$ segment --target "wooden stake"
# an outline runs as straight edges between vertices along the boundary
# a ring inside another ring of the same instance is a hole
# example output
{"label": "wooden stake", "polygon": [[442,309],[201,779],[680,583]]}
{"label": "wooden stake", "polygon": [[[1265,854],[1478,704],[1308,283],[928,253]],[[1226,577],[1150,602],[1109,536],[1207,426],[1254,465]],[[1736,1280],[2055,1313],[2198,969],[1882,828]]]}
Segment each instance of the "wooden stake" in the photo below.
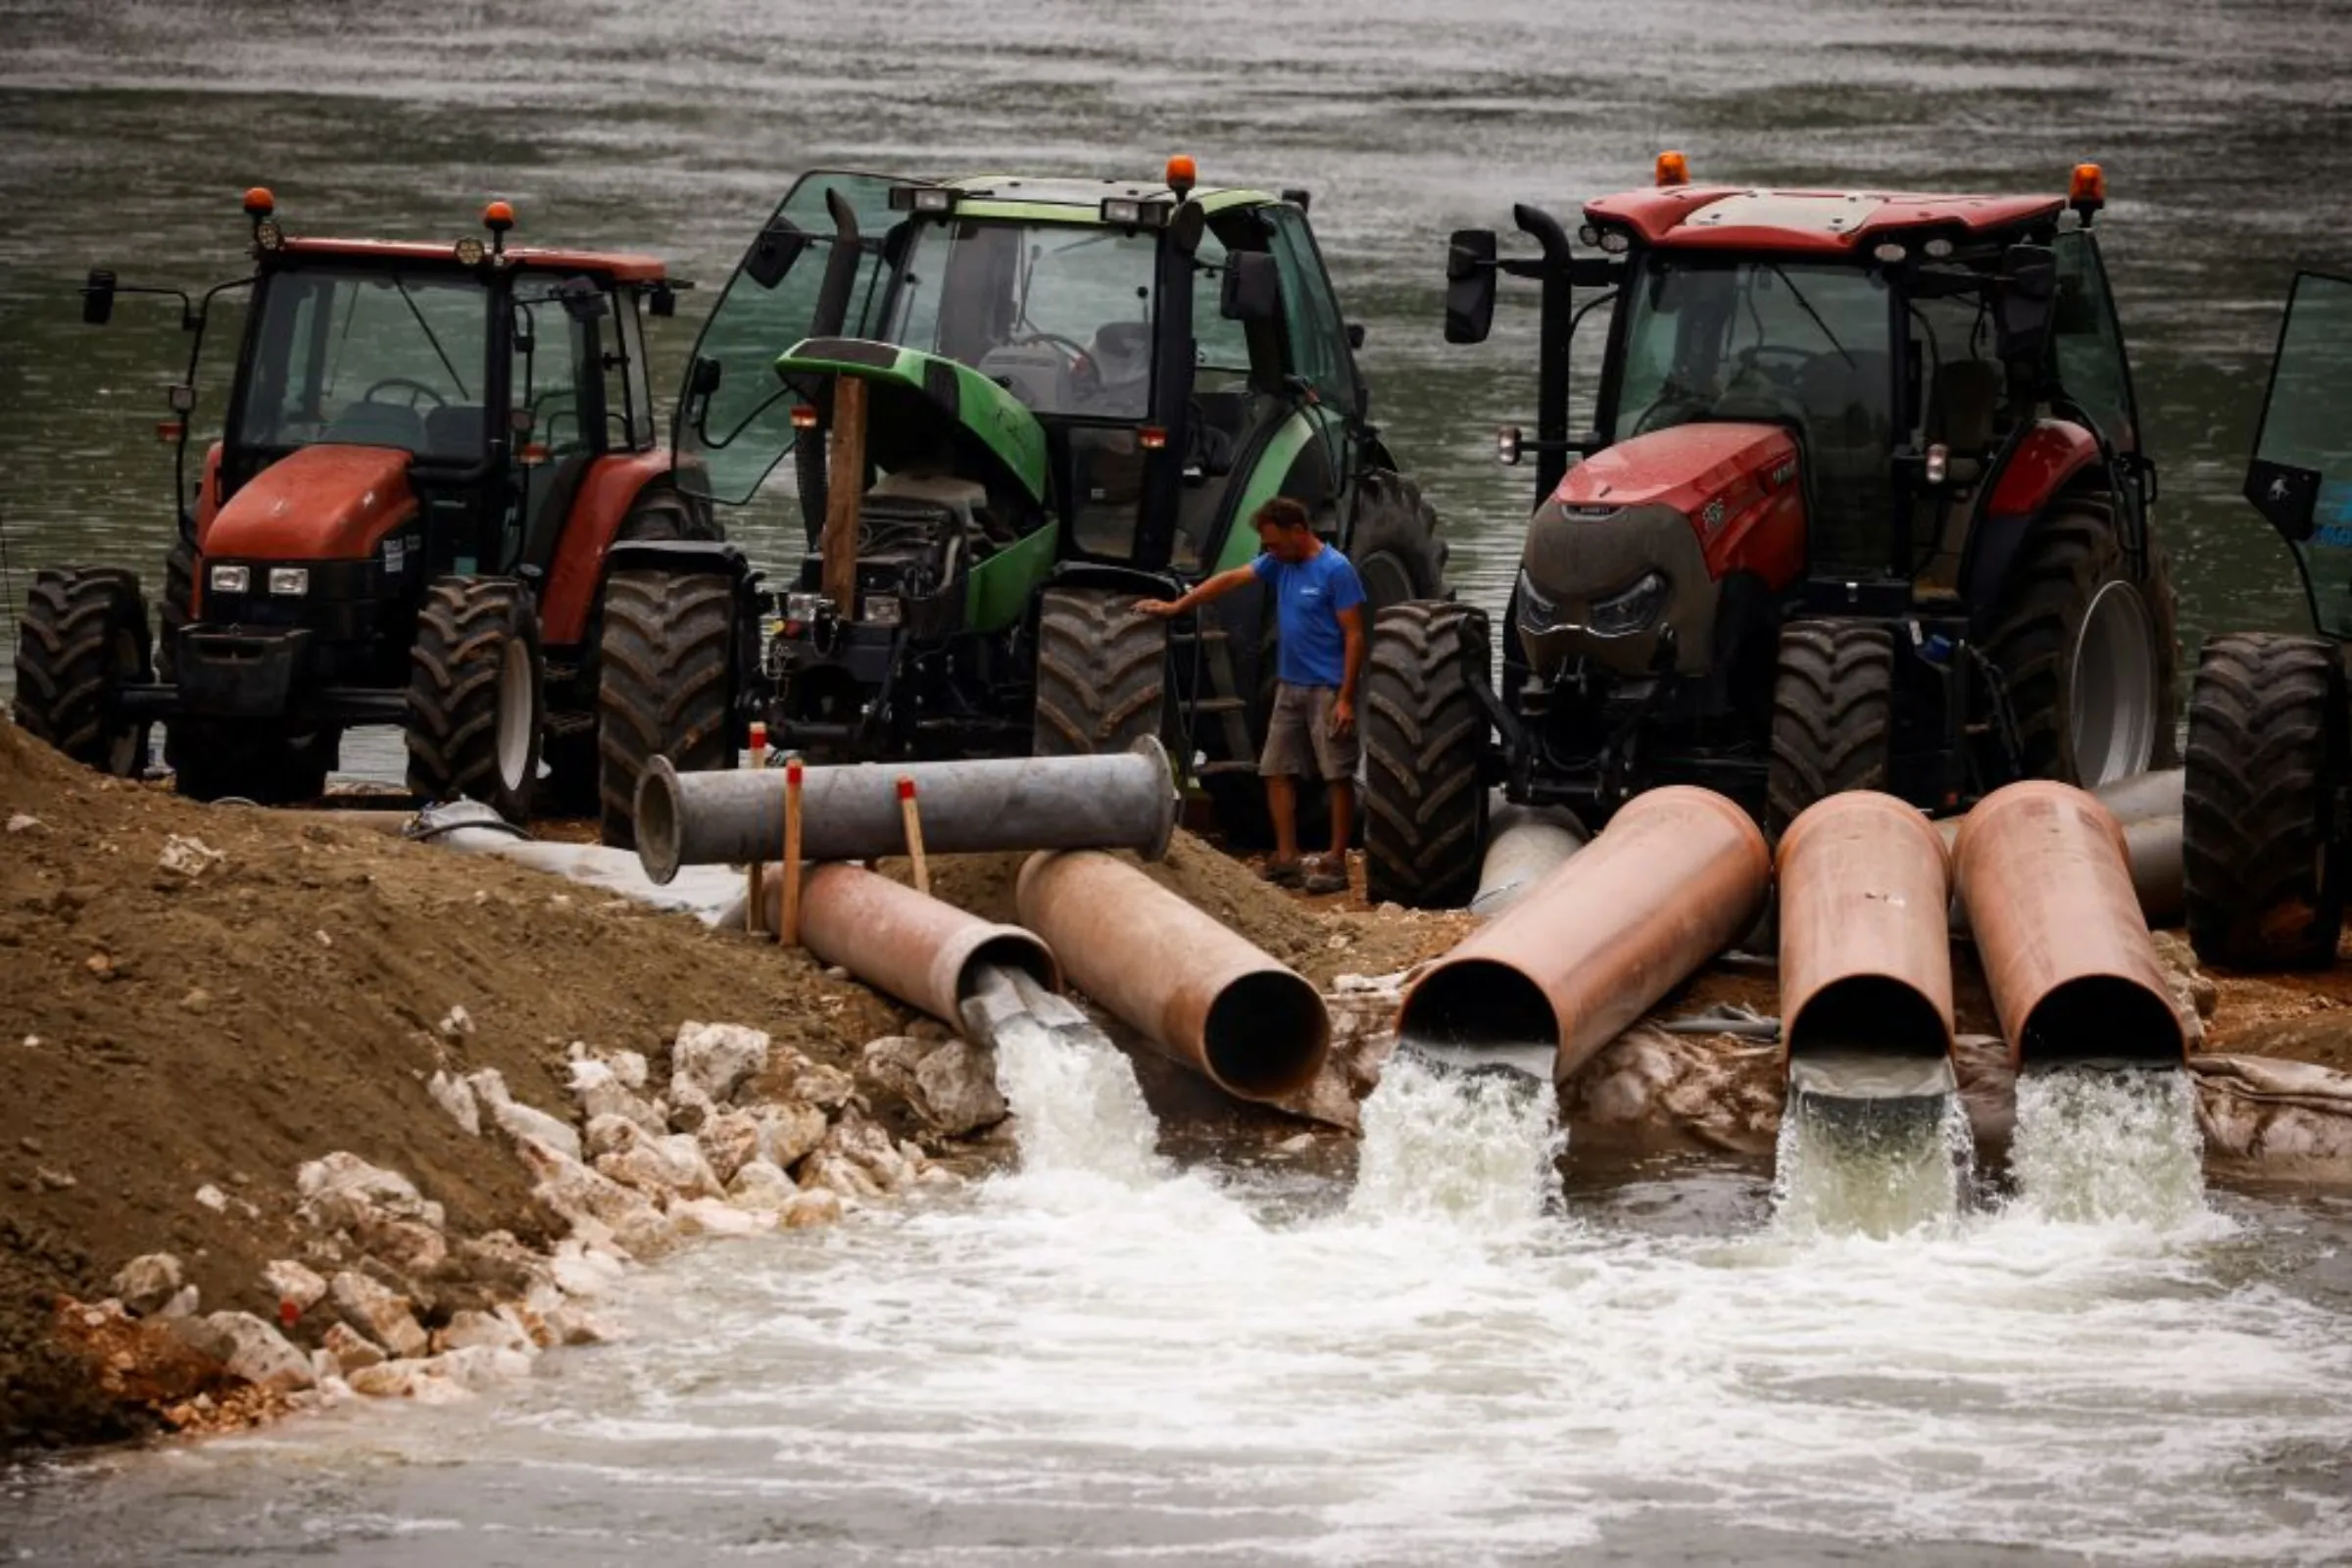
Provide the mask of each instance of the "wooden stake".
{"label": "wooden stake", "polygon": [[855,615],[856,564],[859,514],[865,467],[866,426],[866,383],[853,375],[834,377],[832,427],[826,513],[820,539],[821,589],[832,601],[838,615],[847,620]]}
{"label": "wooden stake", "polygon": [[799,926],[802,868],[802,810],[803,761],[796,756],[786,763],[786,779],[781,902],[778,940],[783,945],[799,946]]}
{"label": "wooden stake", "polygon": [[900,775],[897,786],[903,818],[907,852],[911,862],[913,884],[917,892],[929,895],[929,882],[916,798],[915,780],[910,775]]}
{"label": "wooden stake", "polygon": [[[766,929],[762,894],[762,878],[763,862],[756,857],[747,865],[747,879],[746,931],[754,935],[760,934]],[[765,753],[765,724],[755,720],[749,727],[750,753],[755,767],[760,765]]]}

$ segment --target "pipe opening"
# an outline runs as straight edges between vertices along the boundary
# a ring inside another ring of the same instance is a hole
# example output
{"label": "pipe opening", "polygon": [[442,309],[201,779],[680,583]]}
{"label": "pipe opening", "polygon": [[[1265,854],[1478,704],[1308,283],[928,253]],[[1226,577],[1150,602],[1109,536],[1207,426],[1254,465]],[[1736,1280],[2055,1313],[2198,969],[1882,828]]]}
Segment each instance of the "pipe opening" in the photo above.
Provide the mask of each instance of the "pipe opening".
{"label": "pipe opening", "polygon": [[2086,1059],[2123,1059],[2153,1067],[2180,1066],[2185,1058],[2185,1042],[2180,1018],[2170,1001],[2144,985],[2114,975],[2092,975],[2061,983],[2050,991],[2028,1014],[2017,1049],[2020,1064],[2036,1065]]}
{"label": "pipe opening", "polygon": [[1210,1006],[1201,1032],[1205,1067],[1220,1084],[1245,1097],[1278,1096],[1304,1086],[1322,1066],[1329,1046],[1329,1021],[1320,994],[1304,979],[1288,971],[1264,970],[1247,974],[1224,987]]}
{"label": "pipe opening", "polygon": [[1490,959],[1466,958],[1434,968],[1407,994],[1398,1020],[1398,1041],[1417,1045],[1485,1048],[1543,1046],[1556,1051],[1560,1044],[1558,1020],[1547,996],[1534,980],[1513,966]]}
{"label": "pipe opening", "polygon": [[1862,1053],[1879,1055],[1944,1056],[1951,1050],[1948,1025],[1934,1004],[1914,987],[1887,975],[1853,975],[1819,988],[1784,1028],[1789,1056],[1829,1051]]}
{"label": "pipe opening", "polygon": [[679,867],[678,803],[676,774],[664,759],[659,759],[642,773],[634,804],[635,829],[642,866],[655,883],[665,885],[673,879]]}
{"label": "pipe opening", "polygon": [[960,966],[956,980],[956,994],[958,1004],[971,998],[977,992],[982,970],[992,967],[1025,974],[1043,989],[1058,994],[1063,987],[1057,962],[1043,942],[1024,933],[1003,931],[978,944]]}

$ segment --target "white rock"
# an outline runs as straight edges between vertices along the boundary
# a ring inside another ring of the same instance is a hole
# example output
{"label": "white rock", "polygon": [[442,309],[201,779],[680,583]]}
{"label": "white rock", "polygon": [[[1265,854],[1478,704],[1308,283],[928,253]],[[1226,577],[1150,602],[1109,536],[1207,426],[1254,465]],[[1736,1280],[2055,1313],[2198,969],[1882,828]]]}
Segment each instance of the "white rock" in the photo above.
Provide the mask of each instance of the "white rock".
{"label": "white rock", "polygon": [[793,1086],[795,1098],[827,1111],[837,1111],[848,1105],[855,1093],[855,1081],[850,1073],[828,1065],[808,1063],[796,1074]]}
{"label": "white rock", "polygon": [[447,1038],[458,1038],[462,1036],[469,1036],[475,1033],[475,1026],[466,1009],[461,1004],[453,1004],[439,1025],[440,1032]]}
{"label": "white rock", "polygon": [[948,1136],[964,1135],[1003,1122],[1009,1110],[998,1085],[994,1053],[979,1051],[958,1038],[937,1046],[914,1068],[915,1092],[907,1097],[916,1113]]}
{"label": "white rock", "polygon": [[465,1080],[482,1105],[492,1106],[509,1102],[512,1097],[501,1072],[494,1068],[484,1068],[467,1075]]}
{"label": "white rock", "polygon": [[157,864],[163,869],[194,878],[226,858],[224,853],[211,848],[200,839],[173,834],[167,837]]}
{"label": "white rock", "polygon": [[673,1099],[678,1081],[690,1083],[714,1102],[725,1103],[743,1082],[766,1069],[771,1040],[766,1033],[741,1025],[688,1021],[680,1026],[673,1047]]}
{"label": "white rock", "polygon": [[516,1145],[535,1179],[534,1198],[553,1212],[564,1218],[590,1217],[610,1227],[616,1239],[636,1257],[651,1258],[669,1249],[671,1234],[665,1220],[644,1195],[608,1178],[550,1146],[526,1138]]}
{"label": "white rock", "polygon": [[682,1199],[670,1202],[667,1211],[668,1218],[683,1236],[738,1237],[752,1234],[767,1228],[752,1215],[723,1201],[710,1199]]}
{"label": "white rock", "polygon": [[621,1082],[606,1063],[591,1059],[574,1062],[570,1088],[579,1105],[583,1123],[607,1115],[624,1116],[657,1135],[669,1130],[660,1109]]}
{"label": "white rock", "polygon": [[275,1328],[248,1312],[216,1312],[204,1320],[216,1338],[216,1354],[231,1374],[247,1382],[282,1395],[313,1387],[317,1379],[309,1354],[294,1348]]}
{"label": "white rock", "polygon": [[630,1051],[615,1051],[604,1058],[616,1080],[624,1087],[632,1091],[643,1091],[649,1082],[650,1071],[647,1059],[642,1054]]}
{"label": "white rock", "polygon": [[428,1347],[427,1337],[416,1321],[408,1300],[365,1275],[349,1270],[336,1274],[330,1286],[330,1299],[340,1319],[399,1358],[422,1354]]}
{"label": "white rock", "polygon": [[808,1156],[802,1175],[803,1188],[824,1190],[844,1200],[878,1199],[883,1196],[883,1189],[867,1169],[858,1162],[836,1153],[821,1151]]}
{"label": "white rock", "polygon": [[646,1140],[632,1148],[600,1157],[594,1164],[597,1172],[653,1197],[713,1197],[723,1191],[694,1137],[684,1134]]}
{"label": "white rock", "polygon": [[465,1079],[437,1069],[427,1085],[430,1096],[466,1133],[478,1136],[481,1130],[479,1106],[471,1087]]}
{"label": "white rock", "polygon": [[783,1170],[764,1158],[755,1158],[745,1162],[738,1170],[729,1186],[729,1199],[743,1207],[759,1211],[781,1212],[800,1190]]}
{"label": "white rock", "polygon": [[583,1156],[590,1160],[635,1149],[647,1142],[650,1136],[662,1136],[658,1130],[649,1130],[627,1115],[608,1113],[590,1117],[583,1127],[580,1140]]}
{"label": "white rock", "polygon": [[604,1294],[613,1288],[624,1276],[624,1269],[605,1254],[580,1251],[555,1257],[553,1265],[555,1283],[566,1296],[591,1297]]}
{"label": "white rock", "polygon": [[784,1102],[761,1106],[754,1113],[760,1126],[760,1153],[766,1160],[780,1168],[788,1169],[811,1152],[823,1142],[828,1126],[824,1112],[813,1105],[797,1102]]}
{"label": "white rock", "polygon": [[400,1173],[368,1163],[351,1152],[338,1151],[298,1167],[297,1184],[303,1216],[324,1229],[348,1229],[377,1219],[411,1219],[439,1230],[446,1223],[442,1204],[423,1199],[413,1183]]}
{"label": "white rock", "polygon": [[6,824],[6,832],[13,835],[32,831],[46,831],[46,824],[36,817],[28,813],[15,812],[10,815]]}
{"label": "white rock", "polygon": [[467,1309],[455,1313],[449,1324],[433,1334],[434,1348],[439,1352],[476,1348],[519,1352],[528,1355],[534,1348],[531,1338],[517,1317],[503,1309],[496,1313]]}
{"label": "white rock", "polygon": [[713,1175],[721,1185],[728,1183],[747,1161],[760,1156],[763,1142],[761,1122],[748,1112],[730,1109],[709,1118],[695,1136]]}
{"label": "white rock", "polygon": [[227,1208],[228,1199],[218,1187],[211,1184],[205,1184],[197,1189],[194,1195],[194,1200],[200,1205],[215,1212],[223,1212]]}
{"label": "white rock", "polygon": [[110,1285],[110,1293],[134,1313],[144,1315],[155,1311],[173,1298],[184,1283],[181,1261],[173,1254],[158,1252],[134,1257],[118,1271]]}
{"label": "white rock", "polygon": [[424,1360],[400,1359],[353,1371],[347,1379],[353,1392],[373,1397],[405,1397],[421,1404],[439,1405],[462,1402],[474,1396],[468,1389],[446,1374],[446,1369]]}
{"label": "white rock", "polygon": [[442,1233],[416,1220],[396,1219],[366,1223],[353,1232],[354,1239],[371,1254],[403,1275],[427,1275],[441,1267],[448,1257],[448,1246]]}
{"label": "white rock", "polygon": [[804,1229],[833,1223],[840,1219],[844,1211],[844,1201],[835,1192],[823,1189],[813,1189],[799,1193],[781,1213],[780,1224],[787,1229]]}
{"label": "white rock", "polygon": [[586,1308],[566,1302],[546,1315],[546,1323],[554,1344],[565,1346],[575,1346],[605,1343],[615,1336]]}
{"label": "white rock", "polygon": [[535,1140],[560,1150],[576,1159],[582,1152],[579,1134],[571,1124],[512,1098],[491,1106],[491,1118],[503,1130],[516,1140]]}
{"label": "white rock", "polygon": [[453,1349],[433,1357],[423,1364],[432,1375],[443,1378],[469,1392],[481,1392],[530,1375],[532,1358],[526,1351],[507,1347],[476,1345]]}
{"label": "white rock", "polygon": [[200,1302],[199,1287],[189,1283],[176,1292],[151,1315],[161,1319],[175,1319],[193,1316],[198,1310]]}
{"label": "white rock", "polygon": [[679,1079],[673,1081],[668,1098],[669,1107],[665,1125],[671,1132],[694,1133],[716,1112],[716,1106],[710,1098],[692,1082]]}
{"label": "white rock", "polygon": [[329,1325],[321,1337],[321,1348],[318,1353],[332,1357],[337,1375],[345,1375],[360,1368],[380,1364],[387,1358],[383,1349],[344,1322],[338,1321]]}

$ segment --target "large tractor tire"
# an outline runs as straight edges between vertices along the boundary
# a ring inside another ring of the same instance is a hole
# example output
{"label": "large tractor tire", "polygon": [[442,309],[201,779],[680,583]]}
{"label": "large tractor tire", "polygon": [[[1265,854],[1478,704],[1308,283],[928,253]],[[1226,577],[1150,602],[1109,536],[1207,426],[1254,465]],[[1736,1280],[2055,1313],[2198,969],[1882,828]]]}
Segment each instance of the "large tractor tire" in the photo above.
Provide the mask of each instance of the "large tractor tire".
{"label": "large tractor tire", "polygon": [[1884,790],[1887,787],[1893,727],[1893,644],[1885,626],[1817,619],[1793,621],[1782,631],[1774,695],[1765,827],[1774,843],[1800,812],[1821,799],[1849,790]]}
{"label": "large tractor tire", "polygon": [[638,782],[657,757],[666,757],[681,772],[731,768],[737,763],[734,713],[740,602],[734,578],[719,572],[678,572],[654,568],[615,571],[607,582],[603,604],[598,724],[600,816],[603,843],[617,848],[635,847],[634,810]]}
{"label": "large tractor tire", "polygon": [[1125,751],[1146,736],[1164,737],[1168,731],[1167,623],[1136,612],[1134,595],[1101,589],[1056,587],[1041,597],[1032,753],[1043,758]]}
{"label": "large tractor tire", "polygon": [[2062,500],[2029,534],[2003,584],[1984,649],[2006,684],[2021,745],[2021,774],[2091,787],[2147,770],[2172,756],[2176,710],[2172,588],[2160,555],[2145,584],[2133,580],[2108,503],[2094,498]]}
{"label": "large tractor tire", "polygon": [[408,787],[425,800],[447,801],[464,796],[490,806],[510,822],[520,824],[531,817],[546,718],[543,661],[537,612],[528,591],[515,579],[445,578],[428,587],[413,648],[406,727]]}
{"label": "large tractor tire", "polygon": [[1446,543],[1438,536],[1439,520],[1416,483],[1381,467],[1368,470],[1359,481],[1347,552],[1365,588],[1368,603],[1367,625],[1383,610],[1405,602],[1441,600],[1446,596],[1444,573],[1449,551]]}
{"label": "large tractor tire", "polygon": [[[594,815],[600,811],[602,763],[598,736],[605,593],[601,588],[584,624],[578,664],[572,677],[550,695],[555,715],[543,747],[548,774],[542,785],[544,802],[565,815]],[[656,482],[642,491],[615,532],[612,543],[718,540],[724,534],[707,509],[663,483]]]}
{"label": "large tractor tire", "polygon": [[245,800],[264,806],[295,805],[316,800],[323,795],[327,777],[339,758],[340,731],[331,728],[291,735],[270,721],[181,719],[167,721],[164,756],[173,769],[176,793],[197,801]]}
{"label": "large tractor tire", "polygon": [[2346,782],[2345,679],[2334,648],[2317,637],[2234,633],[2208,640],[2196,674],[2189,711],[2182,820],[2186,925],[2201,959],[2244,969],[2309,968],[2333,962],[2345,905],[2345,847],[2340,841],[2334,801]]}
{"label": "large tractor tire", "polygon": [[198,559],[194,543],[184,538],[176,538],[167,557],[164,588],[159,610],[159,633],[154,652],[154,662],[160,679],[168,683],[176,681],[175,664],[178,635],[191,622]]}
{"label": "large tractor tire", "polygon": [[1458,907],[1475,892],[1484,849],[1488,795],[1485,766],[1490,745],[1490,719],[1476,689],[1490,678],[1489,627],[1485,612],[1450,602],[1414,601],[1382,610],[1374,624],[1360,710],[1366,757],[1364,814],[1367,894],[1371,900],[1423,907]]}
{"label": "large tractor tire", "polygon": [[36,574],[21,620],[15,662],[17,690],[12,709],[18,725],[77,762],[117,776],[136,776],[146,760],[148,725],[120,711],[117,694],[125,685],[147,681],[152,671],[152,646],[145,605],[134,574],[115,567],[44,569]]}

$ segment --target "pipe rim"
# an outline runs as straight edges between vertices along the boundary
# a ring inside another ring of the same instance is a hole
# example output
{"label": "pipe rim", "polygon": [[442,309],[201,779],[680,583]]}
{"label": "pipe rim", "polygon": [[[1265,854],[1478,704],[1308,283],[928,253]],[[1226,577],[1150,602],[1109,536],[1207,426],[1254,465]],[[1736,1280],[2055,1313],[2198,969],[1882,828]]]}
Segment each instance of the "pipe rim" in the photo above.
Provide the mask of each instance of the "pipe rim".
{"label": "pipe rim", "polygon": [[957,1006],[976,994],[979,970],[988,967],[1019,969],[1043,988],[1058,996],[1065,989],[1058,961],[1048,945],[1033,933],[1011,926],[992,925],[973,944],[958,965],[954,990]]}
{"label": "pipe rim", "polygon": [[1493,958],[1474,956],[1439,962],[1417,981],[1402,1000],[1396,1021],[1397,1044],[1492,1049],[1537,1045],[1559,1051],[1566,1036],[1561,1022],[1542,985],[1516,965]]}
{"label": "pipe rim", "polygon": [[[1923,990],[1898,976],[1876,972],[1847,975],[1815,988],[1784,1020],[1784,1056],[1790,1060],[1820,1053],[1847,1051],[1905,1057],[1948,1057],[1954,1050],[1955,1029],[1949,1004],[1941,1006]],[[1842,1023],[1847,1016],[1877,1020],[1866,1028]]]}
{"label": "pipe rim", "polygon": [[1329,1050],[1330,1022],[1321,994],[1298,974],[1279,967],[1258,969],[1237,977],[1219,990],[1201,1023],[1201,1070],[1223,1089],[1237,1097],[1255,1100],[1275,1099],[1305,1087],[1321,1071]]}
{"label": "pipe rim", "polygon": [[2093,973],[2061,982],[2036,1001],[2012,1043],[2012,1059],[2022,1070],[2087,1060],[2123,1060],[2151,1067],[2181,1067],[2187,1058],[2186,1032],[2175,1000],[2141,981],[2115,973]]}
{"label": "pipe rim", "polygon": [[664,886],[672,881],[680,868],[679,816],[679,776],[669,758],[658,755],[642,773],[633,801],[633,816],[641,865],[653,882]]}
{"label": "pipe rim", "polygon": [[1160,805],[1157,823],[1150,846],[1140,852],[1143,859],[1158,862],[1168,856],[1179,820],[1181,803],[1177,788],[1173,762],[1162,742],[1155,736],[1147,735],[1138,738],[1129,749],[1131,753],[1151,759],[1168,786],[1160,792]]}

